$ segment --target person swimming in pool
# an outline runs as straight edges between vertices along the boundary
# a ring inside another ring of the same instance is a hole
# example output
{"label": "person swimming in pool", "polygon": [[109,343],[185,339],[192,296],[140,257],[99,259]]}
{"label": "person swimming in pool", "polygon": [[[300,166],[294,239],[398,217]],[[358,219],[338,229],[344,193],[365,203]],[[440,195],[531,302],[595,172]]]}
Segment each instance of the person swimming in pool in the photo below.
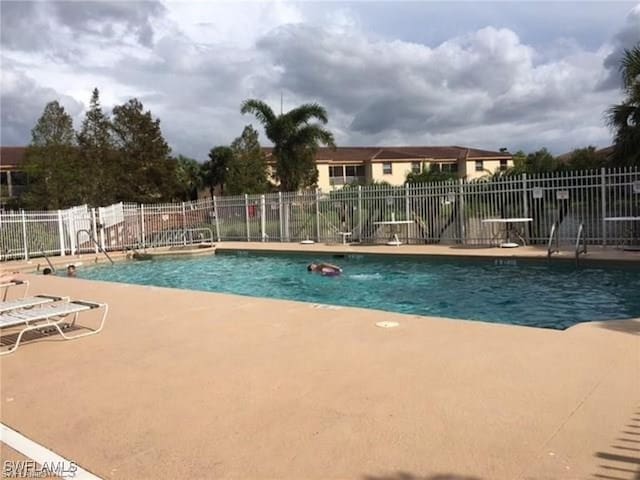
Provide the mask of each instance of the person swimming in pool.
{"label": "person swimming in pool", "polygon": [[324,263],[317,263],[313,262],[307,266],[307,271],[312,272],[321,273],[321,275],[326,276],[332,276],[339,275],[342,271],[341,267],[332,264]]}

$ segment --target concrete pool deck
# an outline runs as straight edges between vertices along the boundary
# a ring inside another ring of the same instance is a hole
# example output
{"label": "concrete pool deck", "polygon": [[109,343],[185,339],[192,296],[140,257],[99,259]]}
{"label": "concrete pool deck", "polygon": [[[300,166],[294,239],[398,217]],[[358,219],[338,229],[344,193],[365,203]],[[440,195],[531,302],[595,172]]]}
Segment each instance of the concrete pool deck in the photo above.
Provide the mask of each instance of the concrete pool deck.
{"label": "concrete pool deck", "polygon": [[[637,478],[640,461],[640,319],[579,324],[565,331],[413,316],[355,308],[327,309],[306,303],[31,275],[31,293],[54,293],[109,303],[111,310],[103,333],[71,342],[52,337],[22,345],[16,353],[0,358],[1,422],[104,479],[182,478],[424,480]],[[397,328],[385,329],[374,326],[381,320],[400,322]],[[2,459],[20,459],[22,455],[3,447]]]}
{"label": "concrete pool deck", "polygon": [[[530,246],[514,248],[506,248],[466,245],[416,245],[412,244],[398,246],[346,244],[329,244],[319,243],[310,245],[297,243],[275,242],[218,242],[215,247],[216,252],[233,251],[251,251],[273,253],[281,252],[307,254],[348,254],[397,255],[435,257],[496,258],[527,259],[547,259],[547,246]],[[626,251],[612,247],[589,246],[588,254],[580,256],[580,261],[640,262],[640,251]],[[552,255],[550,261],[575,261],[575,252],[569,249],[564,249]]]}

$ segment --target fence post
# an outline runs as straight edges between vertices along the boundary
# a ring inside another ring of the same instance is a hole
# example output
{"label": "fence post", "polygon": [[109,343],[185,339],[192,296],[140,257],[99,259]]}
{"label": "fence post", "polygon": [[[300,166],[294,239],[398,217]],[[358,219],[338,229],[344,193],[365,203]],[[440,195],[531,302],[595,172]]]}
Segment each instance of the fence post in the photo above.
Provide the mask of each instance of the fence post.
{"label": "fence post", "polygon": [[144,210],[144,204],[141,204],[140,206],[141,226],[142,246],[143,249],[146,249],[146,236],[145,231]]}
{"label": "fence post", "polygon": [[92,223],[92,227],[94,242],[94,246],[96,256],[99,252],[99,249],[97,243],[97,230],[96,213],[95,208],[91,208]]}
{"label": "fence post", "polygon": [[213,197],[214,219],[215,218],[216,231],[217,241],[220,242],[221,240],[220,232],[220,228],[218,215],[217,202],[215,194]]}
{"label": "fence post", "polygon": [[320,219],[319,198],[320,191],[317,187],[315,190],[315,199],[316,221],[316,241],[320,243]]}
{"label": "fence post", "polygon": [[459,178],[459,190],[458,213],[459,220],[460,242],[461,244],[465,244],[465,229],[464,206],[464,180],[461,178]]}
{"label": "fence post", "polygon": [[362,186],[358,184],[358,241],[362,243]]}
{"label": "fence post", "polygon": [[250,231],[249,214],[249,210],[248,195],[244,193],[245,201],[245,214],[246,234],[247,242],[251,241],[250,240]]}
{"label": "fence post", "polygon": [[186,215],[185,202],[182,202],[182,209],[183,237],[183,245],[185,245],[185,247],[187,243],[186,240]]}
{"label": "fence post", "polygon": [[103,251],[106,251],[105,246],[105,222],[103,216],[103,209],[100,207],[98,207],[98,213],[99,223],[101,224],[100,233],[100,244]]}
{"label": "fence post", "polygon": [[262,242],[266,242],[266,203],[265,196],[263,193],[260,198],[260,206],[261,228],[261,238]]}
{"label": "fence post", "polygon": [[603,166],[601,169],[601,202],[602,206],[601,208],[602,218],[601,223],[602,221],[602,245],[605,246],[606,244],[606,223],[605,219],[606,215],[606,174],[605,169]]}
{"label": "fence post", "polygon": [[70,236],[70,249],[71,255],[75,255],[77,250],[76,243],[77,238],[76,233],[75,214],[73,209],[67,209],[67,217],[68,229]]}
{"label": "fence post", "polygon": [[64,233],[64,229],[61,210],[57,210],[58,216],[58,228],[59,234],[60,252],[60,256],[65,256],[66,254],[65,250]]}
{"label": "fence post", "polygon": [[[405,185],[405,214],[406,216],[405,220],[408,221],[410,220],[410,210],[409,189],[409,185],[407,182]],[[410,234],[410,224],[407,224],[407,236],[406,240],[407,244],[409,242]]]}
{"label": "fence post", "polygon": [[25,260],[29,260],[29,252],[27,238],[26,219],[26,215],[24,209],[22,209],[21,212],[22,219],[23,233],[24,254],[24,258]]}
{"label": "fence post", "polygon": [[283,222],[284,230],[284,238],[287,243],[291,241],[290,219],[291,220],[290,216],[291,212],[291,200],[287,199],[283,206],[284,216]]}
{"label": "fence post", "polygon": [[[526,173],[522,173],[522,190],[523,210],[524,218],[528,218],[529,216],[528,200],[527,189],[527,177]],[[524,231],[528,241],[530,240],[530,236],[529,231],[530,233],[531,223],[525,223]]]}
{"label": "fence post", "polygon": [[526,181],[527,177],[526,173],[522,173],[522,189],[523,209],[524,217],[527,219],[529,215],[527,189],[527,185]]}
{"label": "fence post", "polygon": [[282,192],[278,192],[279,213],[279,223],[280,237],[280,241],[282,242],[284,241],[283,232],[283,211],[282,196]]}

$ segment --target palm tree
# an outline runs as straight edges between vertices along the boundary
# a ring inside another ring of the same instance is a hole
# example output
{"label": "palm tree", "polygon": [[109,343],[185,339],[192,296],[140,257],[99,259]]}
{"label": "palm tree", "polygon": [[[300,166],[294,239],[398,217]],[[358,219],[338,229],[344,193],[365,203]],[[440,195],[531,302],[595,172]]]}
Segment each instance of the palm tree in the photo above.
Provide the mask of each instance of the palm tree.
{"label": "palm tree", "polygon": [[230,165],[233,159],[233,152],[231,148],[227,146],[218,146],[211,149],[208,155],[210,159],[202,165],[202,171],[203,181],[209,190],[212,199],[214,196],[215,188],[219,185],[221,194],[224,194],[224,186]]}
{"label": "palm tree", "polygon": [[627,96],[621,104],[612,106],[608,111],[608,123],[614,131],[614,145],[613,160],[618,165],[640,165],[640,46],[640,42],[630,50],[626,50],[620,64],[620,69],[622,76],[623,88]]}
{"label": "palm tree", "polygon": [[[242,103],[241,114],[252,113],[262,124],[269,139],[273,144],[273,155],[276,160],[275,175],[280,184],[281,191],[294,191],[317,184],[317,174],[314,158],[319,145],[326,145],[335,148],[334,138],[331,132],[321,126],[328,122],[327,112],[323,107],[317,104],[304,104],[290,111],[276,115],[273,111],[265,102],[254,99],[248,99]],[[320,123],[309,123],[315,119]]]}
{"label": "palm tree", "polygon": [[179,154],[176,160],[176,191],[177,197],[184,201],[197,200],[199,191],[204,185],[204,179],[201,165],[194,159]]}

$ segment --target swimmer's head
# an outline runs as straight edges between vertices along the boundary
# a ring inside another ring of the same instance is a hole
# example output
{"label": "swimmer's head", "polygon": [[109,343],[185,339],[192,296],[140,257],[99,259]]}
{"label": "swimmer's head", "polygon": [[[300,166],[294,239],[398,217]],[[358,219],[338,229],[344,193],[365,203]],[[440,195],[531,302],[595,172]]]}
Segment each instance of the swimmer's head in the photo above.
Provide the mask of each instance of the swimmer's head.
{"label": "swimmer's head", "polygon": [[311,272],[312,271],[314,271],[317,267],[318,266],[314,263],[312,263],[307,266],[307,270]]}

